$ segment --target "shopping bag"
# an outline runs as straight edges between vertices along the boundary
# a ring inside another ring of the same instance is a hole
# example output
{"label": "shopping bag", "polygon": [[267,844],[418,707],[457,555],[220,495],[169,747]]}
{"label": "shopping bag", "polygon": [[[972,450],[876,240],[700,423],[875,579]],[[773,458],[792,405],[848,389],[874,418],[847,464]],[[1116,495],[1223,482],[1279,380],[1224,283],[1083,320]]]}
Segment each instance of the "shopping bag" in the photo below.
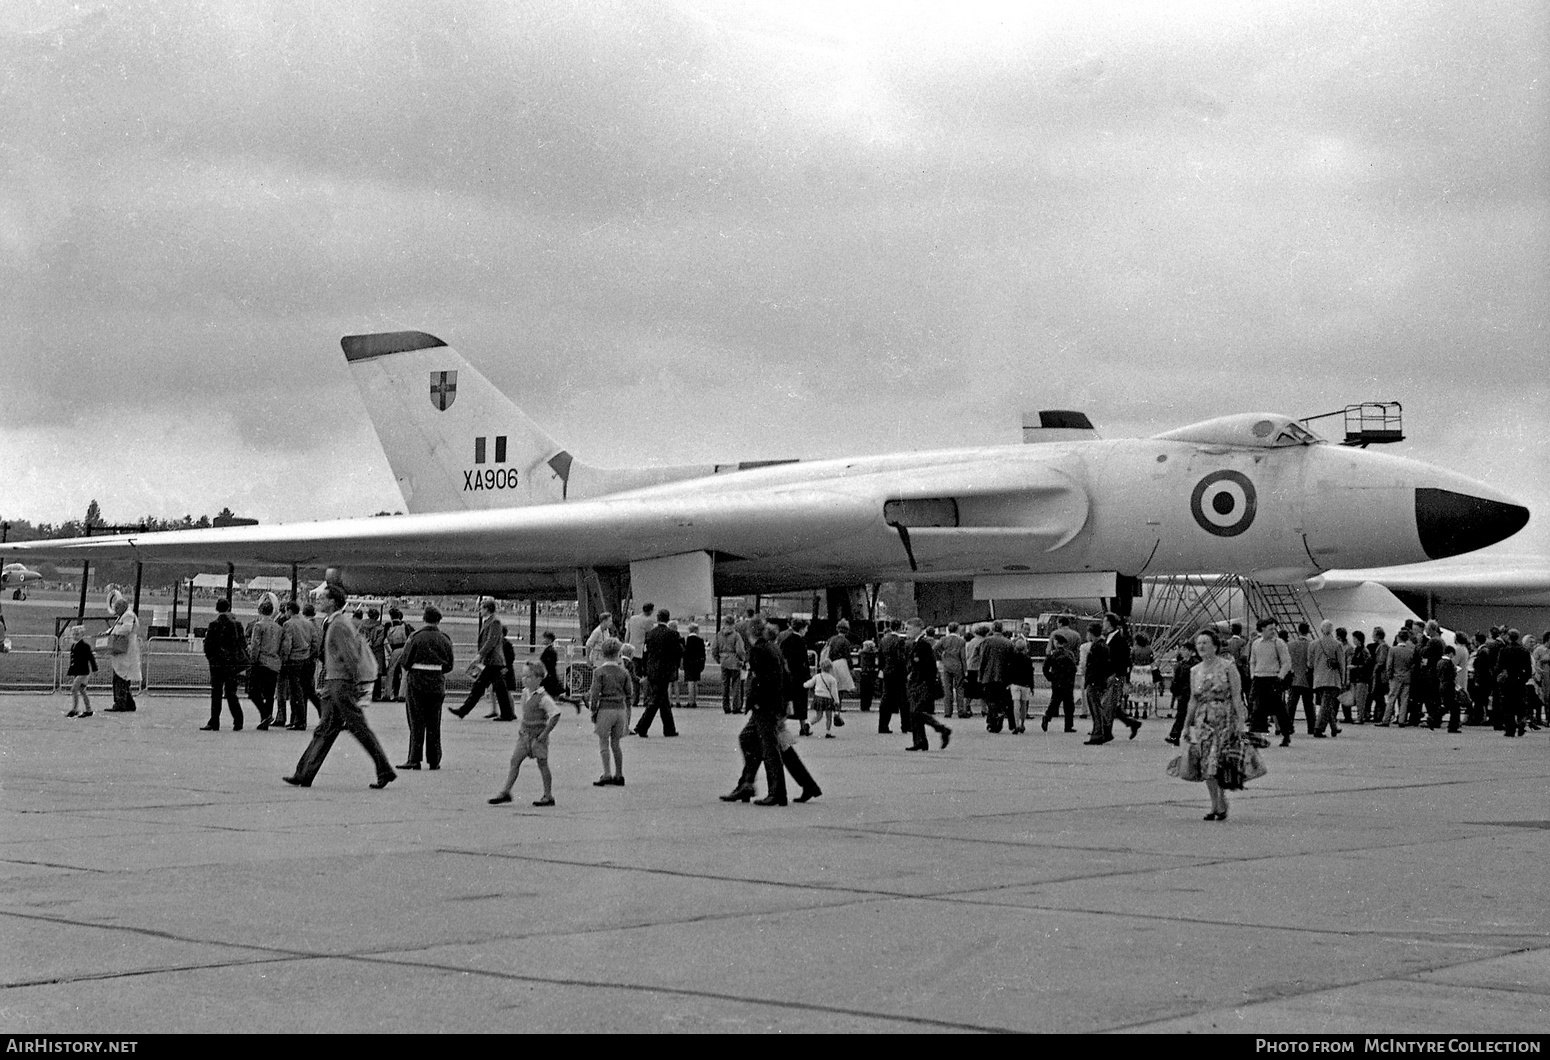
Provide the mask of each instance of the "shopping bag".
{"label": "shopping bag", "polygon": [[1166,769],[1167,774],[1186,781],[1197,782],[1203,780],[1201,772],[1201,757],[1198,745],[1192,743],[1187,745],[1186,749],[1170,761]]}
{"label": "shopping bag", "polygon": [[797,741],[796,735],[787,728],[783,718],[778,724],[775,733],[778,747],[783,751],[794,747]]}

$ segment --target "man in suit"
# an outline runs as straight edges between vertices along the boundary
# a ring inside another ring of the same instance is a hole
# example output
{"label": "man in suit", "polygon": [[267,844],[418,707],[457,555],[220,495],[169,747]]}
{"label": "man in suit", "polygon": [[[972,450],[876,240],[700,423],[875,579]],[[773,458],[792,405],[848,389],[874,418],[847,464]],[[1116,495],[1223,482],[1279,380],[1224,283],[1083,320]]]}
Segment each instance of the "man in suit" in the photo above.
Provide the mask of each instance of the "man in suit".
{"label": "man in suit", "polygon": [[1110,665],[1108,649],[1104,639],[1102,626],[1093,622],[1089,627],[1089,647],[1084,668],[1084,692],[1092,722],[1089,739],[1083,743],[1090,745],[1100,745],[1113,739],[1104,715],[1105,695],[1110,679]]}
{"label": "man in suit", "polygon": [[986,704],[987,729],[1000,732],[999,718],[1007,720],[1010,729],[1015,730],[1018,724],[1011,716],[1011,701],[1008,683],[1008,667],[1012,648],[1011,641],[1004,635],[1002,624],[997,620],[980,648],[978,673],[981,697]]}
{"label": "man in suit", "polygon": [[820,790],[793,748],[781,749],[779,735],[787,703],[784,687],[783,661],[774,641],[774,627],[766,628],[762,618],[754,616],[749,621],[748,631],[752,644],[749,654],[750,675],[747,700],[750,719],[739,734],[739,745],[745,762],[738,783],[731,793],[720,797],[725,802],[750,802],[759,766],[763,765],[766,772],[767,796],[754,802],[766,806],[786,806],[788,801],[784,773],[789,769],[803,791],[796,801],[804,802],[821,795]]}
{"label": "man in suit", "polygon": [[879,712],[879,733],[889,733],[891,720],[895,713],[899,714],[901,730],[911,731],[907,693],[908,645],[898,630],[902,623],[895,618],[878,644],[878,655],[882,686],[882,694]]}
{"label": "man in suit", "polygon": [[368,725],[358,700],[369,693],[369,682],[361,689],[360,670],[361,642],[352,622],[342,612],[347,599],[343,590],[333,585],[324,585],[319,605],[325,610],[324,637],[324,689],[322,719],[314,731],[312,740],[299,761],[293,774],[283,778],[286,783],[300,787],[310,787],[338,734],[345,729],[357,738],[376,767],[376,781],[369,787],[383,789],[397,777],[376,737]]}
{"label": "man in suit", "polygon": [[801,736],[811,735],[807,717],[807,691],[805,684],[812,676],[808,660],[808,649],[804,637],[808,624],[806,619],[798,617],[792,620],[790,628],[778,635],[776,642],[785,666],[785,693],[790,704],[790,714],[799,723]]}
{"label": "man in suit", "polygon": [[223,598],[216,600],[216,618],[207,628],[203,644],[209,666],[211,694],[210,720],[201,730],[206,731],[219,731],[223,694],[231,714],[233,731],[240,731],[243,726],[243,714],[238,697],[237,688],[242,668],[242,631],[230,615],[230,601]]}
{"label": "man in suit", "polygon": [[938,660],[932,645],[925,636],[924,623],[918,618],[911,618],[907,624],[908,659],[906,684],[912,722],[913,742],[905,750],[922,751],[929,749],[924,729],[929,726],[938,732],[943,750],[947,746],[951,735],[951,729],[935,719],[934,712],[938,679]]}
{"label": "man in suit", "polygon": [[1105,735],[1112,739],[1114,721],[1121,721],[1130,729],[1130,740],[1136,737],[1142,725],[1141,720],[1127,713],[1129,679],[1131,666],[1131,648],[1130,639],[1119,616],[1113,612],[1107,612],[1104,618],[1104,641],[1108,651],[1110,676],[1105,692],[1104,713]]}
{"label": "man in suit", "polygon": [[951,717],[956,713],[960,717],[968,717],[968,708],[964,693],[966,666],[966,640],[959,632],[959,624],[955,622],[948,625],[946,634],[939,641],[936,647],[940,660],[944,693],[944,716]]}
{"label": "man in suit", "polygon": [[1064,732],[1074,732],[1074,686],[1077,673],[1078,653],[1067,638],[1051,636],[1046,657],[1043,664],[1043,674],[1050,683],[1051,695],[1050,702],[1041,722],[1041,729],[1047,732],[1049,724],[1064,709]]}
{"label": "man in suit", "polygon": [[481,603],[482,621],[478,637],[477,660],[482,667],[461,708],[448,708],[448,712],[461,719],[471,712],[487,689],[494,689],[499,712],[485,717],[505,721],[515,721],[516,717],[505,678],[507,666],[504,649],[505,631],[503,624],[496,616],[496,602],[492,599],[487,599]]}
{"label": "man in suit", "polygon": [[1505,634],[1506,642],[1496,655],[1496,678],[1498,710],[1505,737],[1524,736],[1529,715],[1524,708],[1524,701],[1528,693],[1527,689],[1533,670],[1532,654],[1522,643],[1521,632],[1516,629],[1508,629]]}
{"label": "man in suit", "polygon": [[645,634],[645,674],[649,689],[649,703],[634,731],[638,737],[648,737],[651,723],[660,710],[661,716],[663,737],[677,737],[669,694],[670,686],[678,671],[683,656],[683,641],[677,631],[669,628],[670,613],[666,608],[656,611],[656,625]]}
{"label": "man in suit", "polygon": [[1289,639],[1287,645],[1291,667],[1288,679],[1287,710],[1295,726],[1298,702],[1302,702],[1306,731],[1309,736],[1313,735],[1316,725],[1316,708],[1313,696],[1312,671],[1309,663],[1311,646],[1310,628],[1307,622],[1300,622],[1297,627],[1297,633]]}
{"label": "man in suit", "polygon": [[282,681],[287,686],[290,705],[286,728],[297,731],[305,731],[308,726],[307,706],[310,702],[321,712],[321,702],[317,695],[314,677],[314,660],[317,629],[312,620],[301,613],[301,609],[294,599],[284,605],[288,616],[282,628],[281,645]]}

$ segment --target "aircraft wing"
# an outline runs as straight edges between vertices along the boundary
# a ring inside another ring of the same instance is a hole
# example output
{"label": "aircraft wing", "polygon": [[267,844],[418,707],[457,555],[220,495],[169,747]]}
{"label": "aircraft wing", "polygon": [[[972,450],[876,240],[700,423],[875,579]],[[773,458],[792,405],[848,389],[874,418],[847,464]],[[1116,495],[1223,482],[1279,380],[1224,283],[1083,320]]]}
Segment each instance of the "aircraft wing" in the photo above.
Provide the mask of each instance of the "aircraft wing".
{"label": "aircraft wing", "polygon": [[1314,589],[1349,588],[1368,581],[1396,591],[1427,594],[1440,602],[1464,605],[1487,605],[1550,606],[1550,562],[1541,556],[1504,555],[1360,570],[1333,570],[1309,582]]}
{"label": "aircraft wing", "polygon": [[[573,578],[577,568],[626,566],[636,561],[695,552],[713,553],[722,562],[821,554],[852,555],[858,565],[880,565],[880,554],[904,563],[905,547],[884,512],[919,498],[951,497],[968,512],[971,499],[988,503],[987,512],[998,513],[997,499],[1012,493],[1025,500],[1015,527],[1005,528],[1033,547],[1057,548],[1083,528],[1088,510],[1086,493],[1061,471],[1038,465],[974,461],[923,469],[786,481],[766,471],[751,471],[602,498],[508,509],[437,513],[263,526],[230,527],[0,545],[0,555],[45,556],[64,562],[107,559],[186,563],[480,572],[563,571]],[[913,532],[932,541],[955,532],[928,525]],[[973,541],[997,527],[964,527],[960,535]]]}
{"label": "aircraft wing", "polygon": [[5,546],[11,552],[50,556],[61,562],[107,559],[245,565],[308,566],[347,563],[375,566],[426,565],[469,570],[619,565],[634,558],[732,546],[729,551],[772,551],[861,532],[878,514],[849,498],[819,490],[799,490],[768,496],[718,496],[711,505],[680,501],[670,505],[618,499],[466,513],[445,513],[261,526],[218,528],[51,541]]}

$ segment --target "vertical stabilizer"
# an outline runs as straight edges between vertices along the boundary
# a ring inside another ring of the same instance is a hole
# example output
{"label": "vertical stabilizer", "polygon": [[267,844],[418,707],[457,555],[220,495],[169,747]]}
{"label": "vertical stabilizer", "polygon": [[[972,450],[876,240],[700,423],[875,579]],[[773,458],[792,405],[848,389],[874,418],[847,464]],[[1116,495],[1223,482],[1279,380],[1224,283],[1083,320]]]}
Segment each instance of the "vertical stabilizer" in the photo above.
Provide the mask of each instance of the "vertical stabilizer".
{"label": "vertical stabilizer", "polygon": [[514,507],[565,500],[573,462],[561,447],[459,353],[434,336],[421,332],[398,332],[343,337],[341,345],[409,512],[430,512]]}
{"label": "vertical stabilizer", "polygon": [[430,333],[409,331],[345,336],[340,344],[410,513],[508,508],[592,497],[715,473],[715,465],[603,469],[579,462],[456,351]]}

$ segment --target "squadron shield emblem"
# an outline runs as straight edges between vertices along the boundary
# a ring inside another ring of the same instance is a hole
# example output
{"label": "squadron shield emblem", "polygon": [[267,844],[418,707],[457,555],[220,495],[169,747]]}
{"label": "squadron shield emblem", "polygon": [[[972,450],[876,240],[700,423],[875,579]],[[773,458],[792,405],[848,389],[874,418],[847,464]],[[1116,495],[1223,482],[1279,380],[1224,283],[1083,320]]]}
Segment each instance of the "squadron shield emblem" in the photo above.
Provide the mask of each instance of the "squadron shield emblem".
{"label": "squadron shield emblem", "polygon": [[430,372],[430,394],[431,402],[438,411],[445,411],[455,402],[457,388],[457,371]]}
{"label": "squadron shield emblem", "polygon": [[1257,509],[1257,495],[1253,483],[1242,473],[1230,470],[1221,470],[1207,475],[1194,488],[1191,499],[1191,512],[1198,525],[1211,534],[1223,537],[1232,537],[1243,533],[1252,525]]}

